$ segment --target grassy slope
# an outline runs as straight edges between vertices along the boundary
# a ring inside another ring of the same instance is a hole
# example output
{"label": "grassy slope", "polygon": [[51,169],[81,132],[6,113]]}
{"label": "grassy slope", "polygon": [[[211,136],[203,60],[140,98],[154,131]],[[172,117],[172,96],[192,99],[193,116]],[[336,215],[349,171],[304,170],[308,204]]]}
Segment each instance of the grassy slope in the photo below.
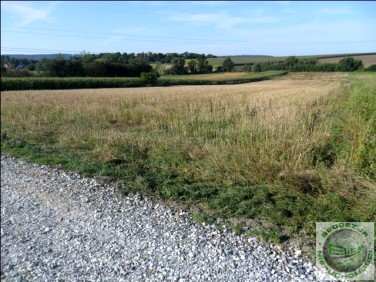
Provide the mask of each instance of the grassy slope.
{"label": "grassy slope", "polygon": [[125,193],[138,192],[184,203],[203,211],[196,218],[218,217],[231,219],[240,226],[249,225],[248,233],[257,234],[268,240],[280,241],[296,235],[313,240],[316,221],[375,221],[376,207],[376,169],[375,165],[376,145],[374,141],[376,133],[376,84],[375,75],[368,74],[332,74],[295,74],[286,78],[247,85],[153,88],[98,90],[1,92],[1,139],[2,151],[40,163],[60,164],[88,175],[102,175],[120,179],[124,184],[122,188]]}

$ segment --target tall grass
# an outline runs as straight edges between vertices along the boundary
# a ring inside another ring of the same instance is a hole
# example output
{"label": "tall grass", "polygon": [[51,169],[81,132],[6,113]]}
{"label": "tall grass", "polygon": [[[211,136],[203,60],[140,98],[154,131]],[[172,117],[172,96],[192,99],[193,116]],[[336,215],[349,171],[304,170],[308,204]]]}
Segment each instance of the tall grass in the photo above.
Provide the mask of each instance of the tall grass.
{"label": "tall grass", "polygon": [[17,156],[25,156],[36,162],[58,163],[90,175],[102,175],[114,177],[124,183],[124,192],[138,192],[174,200],[197,207],[211,216],[226,218],[252,225],[251,232],[260,232],[252,223],[255,219],[265,225],[261,232],[267,237],[277,240],[298,235],[313,238],[315,221],[375,221],[376,208],[375,139],[375,125],[376,82],[373,75],[323,74],[292,74],[284,78],[252,84],[184,87],[92,90],[1,92],[2,110],[2,150]]}

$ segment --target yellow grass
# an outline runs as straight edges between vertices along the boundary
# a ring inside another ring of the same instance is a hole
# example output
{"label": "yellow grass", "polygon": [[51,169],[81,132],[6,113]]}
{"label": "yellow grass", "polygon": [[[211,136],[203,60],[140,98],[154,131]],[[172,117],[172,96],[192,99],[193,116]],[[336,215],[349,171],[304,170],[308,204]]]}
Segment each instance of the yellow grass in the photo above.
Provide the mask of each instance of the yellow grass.
{"label": "yellow grass", "polygon": [[[209,162],[220,170],[225,169],[228,161],[233,161],[236,168],[242,170],[239,177],[251,177],[247,169],[241,168],[242,165],[250,165],[261,149],[266,160],[274,159],[281,152],[274,149],[280,145],[287,158],[296,158],[289,161],[291,168],[301,165],[306,166],[303,152],[295,154],[307,142],[311,143],[322,137],[322,132],[316,136],[308,136],[306,131],[312,111],[321,111],[320,106],[312,106],[313,101],[323,101],[337,90],[347,75],[343,74],[292,74],[287,78],[250,84],[215,86],[187,86],[115,89],[23,91],[5,92],[1,93],[3,124],[15,124],[26,129],[19,134],[31,134],[35,132],[54,131],[61,145],[79,147],[90,139],[93,145],[88,153],[102,159],[116,158],[117,151],[112,148],[128,140],[133,143],[146,144],[155,150],[161,147],[173,150],[184,150],[186,144],[193,142],[196,149],[205,155],[204,151],[210,151]],[[298,127],[302,132],[294,132]],[[212,173],[219,173],[216,168]],[[290,169],[284,164],[284,169]],[[251,136],[258,136],[255,140]]]}

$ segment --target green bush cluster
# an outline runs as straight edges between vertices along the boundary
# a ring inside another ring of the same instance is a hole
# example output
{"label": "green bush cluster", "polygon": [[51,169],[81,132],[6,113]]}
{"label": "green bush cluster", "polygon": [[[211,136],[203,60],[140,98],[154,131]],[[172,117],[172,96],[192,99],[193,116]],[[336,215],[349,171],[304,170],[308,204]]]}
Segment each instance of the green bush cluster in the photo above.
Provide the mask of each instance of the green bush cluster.
{"label": "green bush cluster", "polygon": [[160,76],[158,72],[151,72],[145,73],[147,72],[142,72],[140,76],[141,82],[144,85],[156,85]]}

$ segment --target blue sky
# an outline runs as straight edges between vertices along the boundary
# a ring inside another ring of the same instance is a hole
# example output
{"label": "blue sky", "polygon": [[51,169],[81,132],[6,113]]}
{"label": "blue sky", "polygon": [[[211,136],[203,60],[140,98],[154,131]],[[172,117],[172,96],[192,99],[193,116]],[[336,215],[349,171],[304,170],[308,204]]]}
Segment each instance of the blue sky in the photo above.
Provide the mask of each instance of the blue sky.
{"label": "blue sky", "polygon": [[223,55],[259,54],[276,56],[376,52],[376,2],[303,2],[285,1],[253,2],[199,1],[194,2],[182,1],[161,2],[153,1],[136,2],[132,1],[115,2],[107,1],[39,1],[1,1],[1,54],[70,53],[78,53],[84,51],[92,53],[107,52],[163,52],[190,52]]}

